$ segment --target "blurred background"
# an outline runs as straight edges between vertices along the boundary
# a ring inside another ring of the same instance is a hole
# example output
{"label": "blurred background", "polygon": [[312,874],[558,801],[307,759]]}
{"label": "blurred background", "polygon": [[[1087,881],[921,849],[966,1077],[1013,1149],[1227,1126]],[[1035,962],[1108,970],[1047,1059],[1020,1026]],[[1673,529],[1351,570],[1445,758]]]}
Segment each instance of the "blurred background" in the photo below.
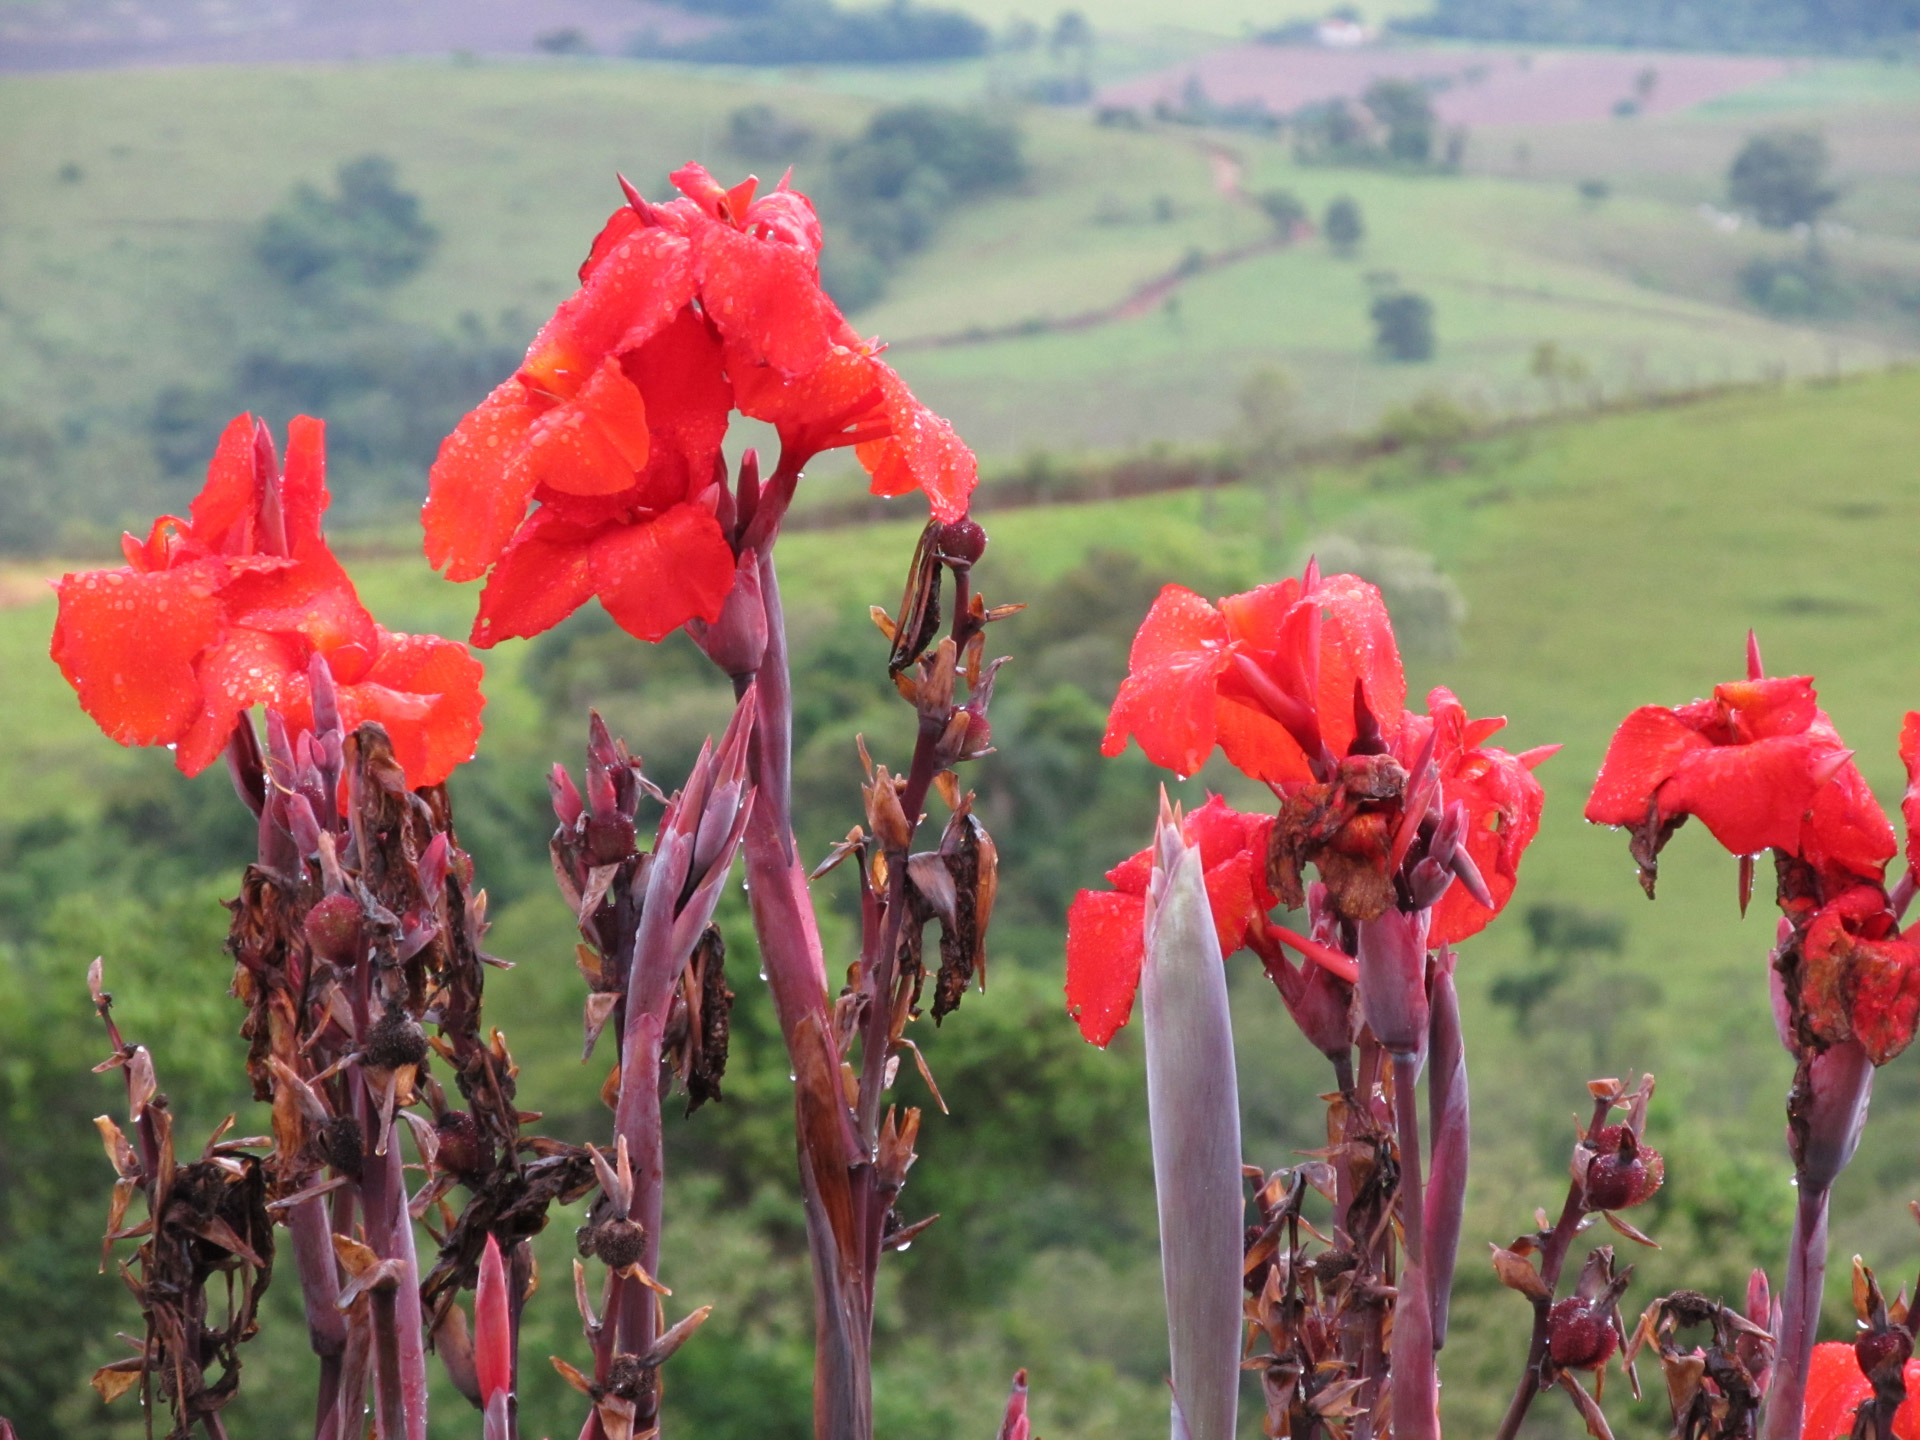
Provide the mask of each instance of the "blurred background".
{"label": "blurred background", "polygon": [[[136,1313],[97,1250],[110,1180],[89,1117],[118,1106],[83,982],[95,954],[193,1134],[236,1108],[250,1130],[220,909],[253,845],[223,775],[180,780],[163,754],[122,753],[92,727],[47,659],[53,574],[116,557],[118,533],[187,503],[220,427],[238,410],[328,419],[335,539],[387,627],[465,634],[475,593],[433,577],[418,553],[417,508],[439,439],[515,363],[629,178],[656,198],[679,163],[794,180],[820,207],[835,298],[982,455],[987,595],[1033,607],[993,635],[1010,654],[977,787],[1004,859],[988,989],[920,1042],[952,1110],[929,1113],[904,1210],[943,1218],[889,1268],[879,1323],[879,1432],[925,1440],[992,1435],[1011,1369],[1031,1368],[1038,1432],[1052,1440],[1143,1440],[1165,1432],[1164,1349],[1138,1034],[1098,1053],[1079,1041],[1060,999],[1065,904],[1146,840],[1158,773],[1096,749],[1133,629],[1161,583],[1237,591],[1319,557],[1377,582],[1392,606],[1416,694],[1445,683],[1477,714],[1509,714],[1511,749],[1555,741],[1546,822],[1508,915],[1462,954],[1477,1147],[1444,1398],[1450,1435],[1489,1434],[1521,1365],[1530,1314],[1479,1258],[1557,1204],[1589,1076],[1658,1073],[1651,1137],[1669,1161],[1627,1308],[1682,1285],[1736,1295],[1755,1261],[1778,1267],[1792,1208],[1780,1103],[1791,1071],[1766,1007],[1767,906],[1739,920],[1733,863],[1692,826],[1671,847],[1657,905],[1639,895],[1623,840],[1578,818],[1610,728],[1637,702],[1681,702],[1738,673],[1750,624],[1776,673],[1808,673],[1885,801],[1899,798],[1899,721],[1920,687],[1920,4],[1913,0],[1386,0],[1328,11],[1307,0],[891,0],[0,0],[0,1408],[29,1440],[141,1434],[134,1400],[103,1408],[85,1382]],[[689,645],[640,646],[591,608],[542,638],[488,652],[488,737],[453,783],[460,832],[491,895],[494,1007],[551,1134],[600,1140],[599,1070],[577,1061],[581,990],[546,857],[545,768],[579,761],[591,704],[670,790],[731,701]],[[811,1330],[783,1054],[765,995],[743,959],[727,1102],[672,1126],[666,1283],[716,1316],[667,1371],[669,1422],[699,1440],[807,1436]],[[799,668],[798,823],[813,858],[859,818],[854,732],[887,761],[911,747],[866,607],[893,604],[917,532],[915,500],[872,501],[848,464],[809,474],[782,552]],[[1845,1261],[1857,1250],[1894,1282],[1920,1259],[1920,1076],[1910,1055],[1883,1070],[1864,1149],[1837,1189],[1829,1334],[1846,1334]],[[1246,957],[1233,961],[1248,1157],[1273,1167],[1320,1143],[1326,1071]],[[522,1410],[528,1435],[574,1433],[578,1406],[541,1357],[582,1355],[567,1286],[573,1216],[543,1237]],[[294,1284],[283,1276],[229,1423],[236,1437],[301,1433],[310,1367]],[[1621,1385],[1608,1388],[1620,1435],[1666,1433]],[[833,878],[829,951],[852,955],[851,892]],[[1577,1436],[1573,1412],[1537,1405],[1529,1435]],[[1227,771],[1177,787],[1261,803]],[[446,1404],[435,1435],[473,1434],[474,1416]],[[738,897],[725,912],[738,956],[752,949]]]}

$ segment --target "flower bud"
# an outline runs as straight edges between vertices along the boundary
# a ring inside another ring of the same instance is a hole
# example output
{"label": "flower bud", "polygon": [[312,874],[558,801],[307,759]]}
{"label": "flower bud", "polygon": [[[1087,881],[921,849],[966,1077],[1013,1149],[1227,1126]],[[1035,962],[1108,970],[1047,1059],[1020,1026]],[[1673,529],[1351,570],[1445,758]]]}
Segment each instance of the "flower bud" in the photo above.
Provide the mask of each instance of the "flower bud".
{"label": "flower bud", "polygon": [[1577,1146],[1571,1168],[1590,1210],[1615,1211],[1645,1203],[1659,1189],[1664,1177],[1664,1163],[1658,1152],[1641,1144],[1632,1129],[1624,1124],[1603,1127]]}
{"label": "flower bud", "polygon": [[1429,1008],[1426,986],[1426,940],[1430,912],[1424,909],[1409,913],[1391,906],[1376,917],[1360,922],[1358,953],[1360,1002],[1367,1023],[1385,1048],[1394,1055],[1411,1055],[1421,1049],[1428,1029]]}
{"label": "flower bud", "polygon": [[988,539],[985,530],[969,517],[938,525],[933,538],[934,546],[941,559],[956,567],[970,566],[978,562],[984,553]]}
{"label": "flower bud", "polygon": [[1548,1324],[1548,1349],[1554,1365],[1569,1369],[1595,1369],[1605,1364],[1617,1347],[1617,1338],[1610,1319],[1609,1307],[1599,1301],[1575,1295],[1558,1300],[1550,1309]]}

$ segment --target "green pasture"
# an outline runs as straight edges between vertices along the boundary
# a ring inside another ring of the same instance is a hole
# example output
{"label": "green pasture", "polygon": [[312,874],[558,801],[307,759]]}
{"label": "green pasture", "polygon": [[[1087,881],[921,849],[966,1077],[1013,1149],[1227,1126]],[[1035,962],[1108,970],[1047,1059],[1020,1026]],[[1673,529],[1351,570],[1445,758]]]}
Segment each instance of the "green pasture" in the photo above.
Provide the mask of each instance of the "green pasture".
{"label": "green pasture", "polygon": [[[1471,138],[1468,176],[1429,176],[1295,166],[1287,141],[1177,127],[1097,128],[1085,110],[1021,109],[1032,173],[1020,192],[965,205],[855,323],[895,343],[901,370],[997,466],[1039,449],[1071,452],[1214,439],[1231,423],[1235,390],[1251,371],[1278,365],[1295,379],[1304,436],[1368,429],[1386,409],[1433,388],[1497,415],[1772,374],[1810,375],[1874,365],[1912,352],[1920,327],[1898,304],[1871,304],[1818,325],[1771,320],[1743,301],[1737,275],[1752,256],[1790,251],[1791,240],[1716,233],[1699,214],[1745,131],[1777,114],[1756,101],[1731,109],[1609,127],[1559,127],[1534,133],[1524,174],[1504,133]],[[912,94],[985,101],[998,84],[988,64],[908,73],[827,71],[742,75],[607,62],[419,63],[20,76],[0,84],[0,417],[55,432],[66,471],[105,522],[157,473],[145,427],[163,388],[216,382],[240,353],[281,348],[328,318],[300,309],[251,258],[254,228],[295,182],[327,184],[337,163],[372,150],[392,156],[444,241],[419,277],[369,300],[395,321],[447,335],[465,323],[517,344],[568,289],[585,243],[617,199],[616,170],[658,194],[671,167],[698,155],[729,176],[748,167],[724,148],[727,114],[762,99],[822,137],[795,181],[817,186],[833,140],[856,132],[876,102]],[[1830,242],[1836,258],[1920,286],[1920,248],[1902,222],[1914,195],[1910,87],[1876,66],[1822,66],[1779,83],[1798,106],[1829,102],[1849,236]],[[1183,263],[1259,240],[1265,218],[1218,183],[1213,156],[1230,155],[1250,191],[1289,187],[1317,214],[1338,194],[1360,201],[1369,235],[1357,257],[1337,258],[1317,238],[1189,279],[1164,305],[1127,320],[1062,334],[1048,324],[1112,305]],[[1438,355],[1428,364],[1391,365],[1373,357],[1367,307],[1381,289],[1415,288],[1435,301]],[[1542,340],[1578,358],[1591,377],[1575,394],[1551,396],[1527,371]],[[936,349],[926,342],[995,327],[1026,327],[1018,338]],[[1598,207],[1579,200],[1575,179],[1610,177],[1617,193]]]}
{"label": "green pasture", "polygon": [[[1772,1265],[1791,1191],[1778,1140],[1788,1061],[1773,1039],[1763,983],[1771,907],[1738,918],[1732,862],[1690,827],[1667,852],[1657,904],[1641,898],[1621,837],[1584,826],[1578,812],[1612,726],[1636,703],[1685,701],[1739,671],[1746,628],[1756,627],[1772,672],[1816,674],[1825,704],[1890,807],[1904,782],[1893,750],[1903,711],[1920,703],[1920,474],[1920,373],[1909,370],[1844,381],[1752,390],[1686,406],[1516,430],[1431,466],[1410,455],[1307,476],[1308,518],[1292,483],[990,514],[989,594],[1030,594],[1101,552],[1126,551],[1209,592],[1245,586],[1294,565],[1316,534],[1382,535],[1432,552],[1469,604],[1456,655],[1411,663],[1413,691],[1445,682],[1477,713],[1508,714],[1513,748],[1558,741],[1566,748],[1541,771],[1550,802],[1510,917],[1462,949],[1462,988],[1474,1062],[1476,1162],[1454,1335],[1445,1356],[1450,1430],[1486,1433],[1518,1361],[1525,1308],[1482,1275],[1481,1244],[1528,1228],[1533,1205],[1556,1205],[1569,1121],[1587,1076],[1653,1068],[1661,1078],[1654,1137],[1669,1155],[1669,1189],[1638,1218],[1667,1248],[1642,1254],[1631,1304],[1682,1283],[1730,1291],[1756,1256]],[[945,1436],[989,1426],[995,1368],[1031,1358],[1047,1433],[1067,1437],[1154,1434],[1152,1386],[1115,1376],[1115,1354],[1153,1355],[1152,1263],[1046,1251],[1011,1281],[998,1312],[950,1330],[904,1331],[881,1381],[899,1416]],[[42,599],[0,611],[0,666],[9,682],[0,720],[0,826],[87,801],[103,768],[129,764],[80,715],[42,652],[54,609]],[[596,1082],[567,1059],[575,1010],[565,916],[537,890],[499,912],[493,948],[521,964],[492,983],[537,1104],[572,1114]],[[1920,1077],[1908,1055],[1884,1071],[1866,1146],[1837,1193],[1834,1250],[1900,1274],[1920,1252],[1904,1204],[1913,1194]],[[1236,962],[1249,1157],[1277,1165],[1310,1136],[1309,1095],[1321,1083],[1270,991]],[[783,574],[799,624],[887,602],[913,535],[905,521],[854,531],[797,534],[782,542]],[[1592,957],[1520,1027],[1490,998],[1494,983],[1531,965],[1521,912],[1548,902],[1624,919],[1625,951]],[[779,1286],[799,1283],[791,1257],[710,1210],[687,1182],[677,1283],[685,1294],[759,1295],[782,1316]],[[532,775],[574,746],[551,729],[518,679],[530,649],[514,643],[490,656],[488,758]],[[925,1041],[934,1067],[966,1065],[968,1039],[1019,997],[1058,986],[1057,935],[1020,933],[1003,954],[997,989]],[[356,563],[367,601],[387,625],[460,630],[473,601],[408,558]],[[1024,664],[1017,620],[1004,634],[1013,696],[1050,683]],[[1097,1328],[1070,1303],[1081,1280],[1120,1318]],[[553,1330],[532,1343],[566,1345],[563,1286],[549,1288]],[[930,1120],[922,1149],[942,1165],[942,1127],[965,1125],[965,1101],[955,1121]],[[915,1202],[938,1208],[943,1174],[934,1169]],[[298,1343],[283,1335],[266,1352],[297,1365]],[[1211,770],[1183,791],[1241,786]],[[217,987],[220,963],[207,955],[190,972]],[[1834,1283],[1828,1318],[1842,1334],[1843,1286]],[[1538,1434],[1577,1433],[1549,1408]],[[1114,833],[1113,858],[1143,837]]]}

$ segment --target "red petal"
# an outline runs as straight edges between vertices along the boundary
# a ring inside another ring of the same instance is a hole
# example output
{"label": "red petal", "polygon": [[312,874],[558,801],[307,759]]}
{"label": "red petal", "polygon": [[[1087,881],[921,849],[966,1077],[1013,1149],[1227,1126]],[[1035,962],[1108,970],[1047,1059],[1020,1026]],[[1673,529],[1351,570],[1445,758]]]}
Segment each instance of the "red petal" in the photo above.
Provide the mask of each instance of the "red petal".
{"label": "red petal", "polygon": [[1442,790],[1444,802],[1465,801],[1469,812],[1464,844],[1496,904],[1491,910],[1480,904],[1456,878],[1433,909],[1429,938],[1430,945],[1452,944],[1479,932],[1503,909],[1517,887],[1517,872],[1523,853],[1538,833],[1545,791],[1520,759],[1500,749],[1472,748],[1457,753],[1442,762]]}
{"label": "red petal", "polygon": [[810,371],[825,358],[837,329],[838,313],[819,286],[815,257],[792,245],[751,235],[724,224],[701,226],[693,238],[694,270],[703,307],[726,339],[739,342],[753,358],[791,376]]}
{"label": "red petal", "polygon": [[1251,778],[1270,783],[1308,783],[1314,778],[1307,758],[1292,734],[1264,711],[1232,694],[1221,694],[1216,712],[1216,728],[1219,745],[1230,763]]}
{"label": "red petal", "polygon": [[[1814,1347],[1807,1378],[1802,1440],[1845,1440],[1852,1432],[1853,1413],[1861,1402],[1873,1394],[1871,1383],[1861,1371],[1852,1345],[1840,1342],[1823,1342]],[[1901,1432],[1896,1423],[1896,1436]],[[1904,1405],[1899,1413],[1905,1415]]]}
{"label": "red petal", "polygon": [[487,648],[504,639],[536,635],[559,623],[581,606],[594,593],[587,556],[593,532],[549,518],[551,512],[542,510],[528,521],[493,570],[482,593],[479,611],[470,639],[475,646]]}
{"label": "red petal", "polygon": [[713,481],[715,462],[726,434],[734,395],[723,365],[723,351],[704,321],[689,308],[646,344],[623,358],[625,373],[645,398],[651,435],[651,458],[635,492],[635,504],[662,511],[705,490]]}
{"label": "red petal", "polygon": [[1726,720],[1731,741],[1745,743],[1765,738],[1803,733],[1818,716],[1816,695],[1810,677],[1778,677],[1716,685],[1713,696]]}
{"label": "red petal", "polygon": [[1920,711],[1909,711],[1904,718],[1899,744],[1899,754],[1907,770],[1908,783],[1901,802],[1902,815],[1907,832],[1906,855],[1910,869],[1920,871]]}
{"label": "red petal", "polygon": [[[1248,928],[1256,916],[1254,858],[1244,849],[1204,872],[1203,878],[1223,958],[1230,956],[1244,946]],[[1264,871],[1264,853],[1257,862]]]}
{"label": "red petal", "polygon": [[789,434],[815,451],[845,442],[847,427],[879,411],[880,424],[886,423],[883,395],[875,361],[861,351],[836,346],[818,366],[801,376],[789,379],[767,364],[756,365],[736,346],[727,363],[741,412],[780,428],[784,440]]}
{"label": "red petal", "polygon": [[437,785],[474,754],[482,729],[481,712],[485,702],[480,687],[484,669],[463,644],[434,635],[413,635],[382,631],[376,661],[360,683],[339,688],[343,721],[349,729],[366,720],[378,721],[386,727],[396,756],[413,788]]}
{"label": "red petal", "polygon": [[948,522],[964,517],[977,477],[977,460],[949,423],[920,403],[894,371],[876,360],[871,367],[880,387],[888,419],[889,436],[858,445],[856,454],[871,476],[871,492],[878,495],[900,495],[917,488],[927,494],[934,517]]}
{"label": "red petal", "polygon": [[196,541],[210,551],[233,554],[250,552],[253,547],[253,524],[258,508],[262,481],[255,474],[255,419],[250,413],[236,416],[222,433],[208,468],[206,484],[190,506],[191,524]]}
{"label": "red petal", "polygon": [[634,230],[607,249],[580,290],[563,303],[532,343],[519,374],[531,389],[561,401],[574,397],[609,355],[635,348],[656,333],[693,299],[693,275],[687,241],[667,228],[653,227]]}
{"label": "red petal", "polygon": [[1363,687],[1369,707],[1389,742],[1395,737],[1405,708],[1406,688],[1401,661],[1384,601],[1374,586],[1348,573],[1326,576],[1310,598],[1324,607],[1317,695],[1322,739],[1337,757],[1346,754],[1355,736],[1354,696],[1357,684]]}
{"label": "red petal", "polygon": [[223,574],[216,561],[142,575],[125,569],[69,574],[57,582],[58,610],[50,654],[77,693],[82,707],[110,738],[125,746],[176,742],[200,711],[201,695],[193,664],[221,633],[221,611],[212,591]]}
{"label": "red petal", "polygon": [[1155,601],[1132,644],[1128,674],[1113,707],[1102,749],[1109,756],[1120,754],[1130,734],[1152,762],[1184,776],[1197,772],[1211,752],[1215,742],[1217,684],[1230,659],[1226,623],[1212,604],[1186,588],[1169,584]]}
{"label": "red petal", "polygon": [[1750,854],[1774,846],[1795,854],[1800,848],[1802,823],[1816,796],[1815,768],[1838,753],[1831,740],[1812,733],[1692,750],[1681,758],[1671,779],[1658,792],[1661,815],[1695,814],[1732,854]]}
{"label": "red petal", "polygon": [[204,654],[196,667],[201,694],[200,713],[179,741],[174,762],[186,775],[197,775],[222,754],[240,714],[261,703],[306,713],[305,649],[296,642],[257,630],[234,626],[224,633],[219,643]]}
{"label": "red petal", "polygon": [[483,1407],[498,1393],[510,1390],[512,1382],[512,1341],[508,1290],[502,1256],[498,1242],[492,1234],[488,1234],[479,1269],[475,1300],[474,1361]]}
{"label": "red petal", "polygon": [[568,494],[591,496],[614,494],[632,488],[649,455],[648,409],[639,391],[628,378],[617,356],[607,358],[573,400],[549,410],[533,421],[527,439],[527,469],[537,483]]}
{"label": "red petal", "polygon": [[614,620],[633,635],[656,642],[696,617],[709,622],[717,621],[735,576],[735,558],[714,516],[701,505],[684,502],[651,521],[606,531],[591,544],[590,561],[593,588]]}
{"label": "red petal", "polygon": [[535,481],[525,461],[525,441],[539,409],[528,401],[525,388],[516,377],[496,388],[481,405],[467,415],[441,445],[429,477],[429,495],[423,511],[426,555],[434,569],[444,569],[450,581],[478,579],[501,556],[525,515]]}
{"label": "red petal", "polygon": [[1656,791],[1672,776],[1684,757],[1707,748],[1710,742],[1667,707],[1646,706],[1631,712],[1614,734],[1584,812],[1587,820],[1595,824],[1638,825],[1646,819]]}
{"label": "red petal", "polygon": [[1801,830],[1798,852],[1821,871],[1831,886],[1864,879],[1877,886],[1883,881],[1886,862],[1898,852],[1898,841],[1867,781],[1854,764],[1848,760],[1817,793]]}
{"label": "red petal", "polygon": [[1066,994],[1069,1010],[1087,1041],[1104,1047],[1129,1018],[1139,983],[1144,957],[1144,900],[1139,896],[1083,889],[1072,902],[1068,917]]}

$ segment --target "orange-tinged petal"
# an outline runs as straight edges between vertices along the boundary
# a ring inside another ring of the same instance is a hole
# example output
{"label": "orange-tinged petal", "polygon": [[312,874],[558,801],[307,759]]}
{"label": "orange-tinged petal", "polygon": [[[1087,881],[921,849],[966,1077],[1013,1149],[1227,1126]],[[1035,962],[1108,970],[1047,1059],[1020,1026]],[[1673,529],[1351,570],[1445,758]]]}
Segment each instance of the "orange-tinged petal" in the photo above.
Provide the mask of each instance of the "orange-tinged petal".
{"label": "orange-tinged petal", "polygon": [[1074,899],[1068,913],[1066,994],[1069,1010],[1087,1041],[1104,1047],[1130,1016],[1143,967],[1145,901],[1141,896],[1114,892],[1082,890]]}
{"label": "orange-tinged petal", "polygon": [[287,450],[281,487],[281,507],[289,553],[298,559],[314,549],[325,550],[321,519],[331,500],[325,485],[324,422],[311,416],[297,415],[289,422]]}
{"label": "orange-tinged petal", "polygon": [[1249,777],[1268,783],[1309,783],[1314,776],[1304,751],[1289,731],[1263,711],[1236,696],[1223,694],[1219,698],[1216,713],[1216,733],[1221,749],[1230,763]]}
{"label": "orange-tinged petal", "polygon": [[1816,794],[1800,832],[1799,852],[1827,876],[1836,878],[1841,874],[1881,885],[1886,862],[1898,852],[1899,844],[1891,826],[1863,775],[1851,761],[1843,762]]}
{"label": "orange-tinged petal", "polygon": [[654,227],[633,230],[608,248],[579,291],[563,303],[531,344],[519,373],[529,389],[560,401],[574,397],[608,356],[636,347],[652,336],[693,299],[694,285],[687,241],[669,229]]}
{"label": "orange-tinged petal", "polygon": [[429,495],[424,508],[425,551],[431,565],[456,582],[478,578],[501,556],[525,516],[535,482],[525,458],[525,442],[539,410],[528,398],[523,384],[515,377],[500,385],[444,439],[429,475]]}
{"label": "orange-tinged petal", "polygon": [[645,398],[651,433],[651,457],[635,493],[635,503],[647,509],[662,510],[698,494],[713,482],[715,461],[726,435],[734,395],[723,364],[723,350],[704,321],[689,308],[640,348],[623,357],[624,372]]}
{"label": "orange-tinged petal", "polygon": [[213,593],[223,573],[217,561],[206,561],[179,568],[143,574],[121,569],[69,574],[56,583],[58,610],[50,654],[77,692],[82,707],[110,738],[123,745],[169,744],[179,739],[200,710],[201,694],[193,664],[218,639],[222,624],[220,607]]}
{"label": "orange-tinged petal", "polygon": [[1803,733],[1818,718],[1817,699],[1810,676],[1775,677],[1725,683],[1714,687],[1714,701],[1726,719],[1731,742],[1745,743],[1761,739]]}
{"label": "orange-tinged petal", "polygon": [[610,615],[624,629],[644,640],[659,641],[694,617],[710,622],[717,620],[736,575],[734,555],[712,513],[697,503],[682,503],[650,521],[608,530],[594,540],[590,553],[591,585]]}
{"label": "orange-tinged petal", "polygon": [[633,487],[649,456],[648,410],[640,392],[627,377],[617,356],[608,358],[574,399],[539,416],[529,428],[527,468],[537,483],[567,494],[590,496],[615,494]]}
{"label": "orange-tinged petal", "polygon": [[580,607],[594,592],[587,558],[591,535],[577,527],[547,520],[549,512],[542,510],[531,519],[502,556],[488,578],[470,639],[474,645],[485,649],[507,638],[533,636],[553,627]]}
{"label": "orange-tinged petal", "polygon": [[481,732],[483,666],[461,643],[433,635],[415,635],[381,631],[378,656],[362,682],[340,687],[339,698],[343,721],[349,728],[364,721],[377,721],[385,727],[411,788],[438,785],[475,753]]}

